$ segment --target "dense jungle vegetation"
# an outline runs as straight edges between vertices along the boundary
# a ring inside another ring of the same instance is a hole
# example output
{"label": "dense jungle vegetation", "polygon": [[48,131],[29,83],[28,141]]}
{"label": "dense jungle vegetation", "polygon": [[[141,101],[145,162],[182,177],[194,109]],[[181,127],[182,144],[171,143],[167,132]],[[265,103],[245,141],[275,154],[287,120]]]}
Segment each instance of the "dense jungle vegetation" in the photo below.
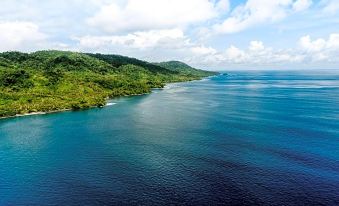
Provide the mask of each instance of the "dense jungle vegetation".
{"label": "dense jungle vegetation", "polygon": [[88,54],[74,52],[56,51],[40,51],[32,53],[10,52],[0,53],[0,117],[5,117],[34,112],[44,112],[71,109],[79,109],[88,108],[94,106],[104,106],[108,98],[127,95],[141,94],[150,92],[152,88],[162,88],[165,83],[193,80],[216,74],[212,72],[195,69],[181,62],[174,61],[159,63],[152,63],[118,55]]}

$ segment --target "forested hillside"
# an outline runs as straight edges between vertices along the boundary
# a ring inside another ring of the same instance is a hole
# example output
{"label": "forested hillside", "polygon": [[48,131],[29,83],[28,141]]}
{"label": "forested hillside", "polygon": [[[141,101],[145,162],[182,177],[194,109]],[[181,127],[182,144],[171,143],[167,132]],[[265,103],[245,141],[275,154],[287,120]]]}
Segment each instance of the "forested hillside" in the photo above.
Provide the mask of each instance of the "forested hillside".
{"label": "forested hillside", "polygon": [[175,72],[180,72],[180,73],[185,75],[188,76],[202,77],[209,76],[212,74],[210,71],[207,71],[196,69],[182,62],[178,61],[169,61],[167,62],[166,62],[154,63],[159,66]]}
{"label": "forested hillside", "polygon": [[0,53],[0,117],[4,117],[33,112],[44,112],[68,109],[80,109],[95,106],[101,106],[105,105],[107,99],[118,96],[148,93],[154,88],[159,88],[163,87],[165,83],[171,82],[186,81],[198,79],[215,74],[216,73],[197,70],[190,68],[178,67],[175,69],[167,63],[154,64],[136,59],[117,55],[87,54],[73,52],[57,51],[40,51],[29,54],[18,52],[8,52]]}

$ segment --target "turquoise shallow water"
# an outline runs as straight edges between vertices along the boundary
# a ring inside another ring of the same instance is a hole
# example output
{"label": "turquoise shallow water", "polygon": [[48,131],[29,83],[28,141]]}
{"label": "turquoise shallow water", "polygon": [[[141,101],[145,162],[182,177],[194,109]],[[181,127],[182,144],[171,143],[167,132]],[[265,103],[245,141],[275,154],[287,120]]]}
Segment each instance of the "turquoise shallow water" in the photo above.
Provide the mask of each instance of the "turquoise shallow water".
{"label": "turquoise shallow water", "polygon": [[230,72],[228,76],[219,76],[204,80],[186,83],[170,84],[163,90],[156,90],[150,95],[122,98],[112,100],[113,105],[104,108],[0,120],[0,205],[161,205],[173,204],[192,205],[333,205],[339,205],[339,73],[253,72]]}

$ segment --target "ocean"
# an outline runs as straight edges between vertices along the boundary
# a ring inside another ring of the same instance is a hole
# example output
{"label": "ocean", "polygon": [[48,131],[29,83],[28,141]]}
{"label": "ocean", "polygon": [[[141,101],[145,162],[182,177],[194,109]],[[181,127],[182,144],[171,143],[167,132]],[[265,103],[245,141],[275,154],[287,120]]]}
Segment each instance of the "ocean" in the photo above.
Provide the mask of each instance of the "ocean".
{"label": "ocean", "polygon": [[215,76],[199,81],[170,84],[163,89],[157,89],[148,95],[112,99],[106,107],[79,111],[48,114],[5,119],[0,120],[0,205],[184,205],[309,205],[339,205],[339,72],[287,71],[282,72],[270,71],[234,71],[224,75]]}

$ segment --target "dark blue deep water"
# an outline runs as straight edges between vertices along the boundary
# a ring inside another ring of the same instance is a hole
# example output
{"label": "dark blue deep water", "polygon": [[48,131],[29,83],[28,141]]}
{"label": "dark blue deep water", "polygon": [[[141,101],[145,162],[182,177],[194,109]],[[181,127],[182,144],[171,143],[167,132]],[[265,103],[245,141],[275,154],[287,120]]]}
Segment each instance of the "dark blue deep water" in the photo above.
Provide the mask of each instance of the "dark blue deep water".
{"label": "dark blue deep water", "polygon": [[258,72],[230,72],[228,76],[219,76],[204,80],[185,83],[171,84],[162,90],[156,90],[149,95],[122,98],[111,100],[114,104],[101,109],[93,109],[75,112],[66,112],[0,120],[0,205],[170,205],[297,205],[339,205],[339,75],[334,73]]}

